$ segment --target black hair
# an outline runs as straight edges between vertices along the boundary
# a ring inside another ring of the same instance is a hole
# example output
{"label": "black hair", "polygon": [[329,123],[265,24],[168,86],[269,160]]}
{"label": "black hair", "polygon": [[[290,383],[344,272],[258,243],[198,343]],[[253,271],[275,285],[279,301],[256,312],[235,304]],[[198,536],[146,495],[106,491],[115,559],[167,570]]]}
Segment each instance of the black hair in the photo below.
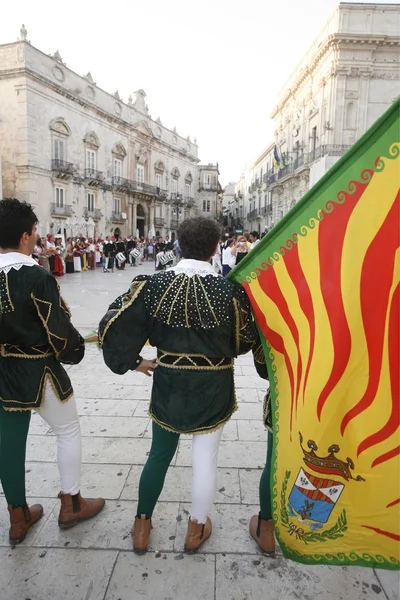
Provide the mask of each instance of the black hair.
{"label": "black hair", "polygon": [[32,236],[33,227],[39,221],[31,205],[24,201],[20,201],[14,198],[6,198],[0,201],[0,247],[4,249],[11,249],[15,250],[19,248],[21,238],[25,232]]}
{"label": "black hair", "polygon": [[178,230],[178,235],[179,245],[182,251],[182,256],[187,259],[208,260],[213,254],[221,236],[221,227],[214,219],[201,217],[197,217],[183,221]]}
{"label": "black hair", "polygon": [[250,231],[250,235],[257,238],[258,240],[259,238],[260,237],[258,232],[256,231],[252,231],[251,233]]}

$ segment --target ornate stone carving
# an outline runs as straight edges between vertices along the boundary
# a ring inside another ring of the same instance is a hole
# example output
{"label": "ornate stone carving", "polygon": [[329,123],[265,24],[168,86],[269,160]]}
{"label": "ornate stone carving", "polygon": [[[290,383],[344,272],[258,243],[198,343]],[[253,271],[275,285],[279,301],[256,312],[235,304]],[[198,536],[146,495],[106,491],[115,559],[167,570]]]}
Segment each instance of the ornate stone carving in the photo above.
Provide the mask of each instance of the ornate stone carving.
{"label": "ornate stone carving", "polygon": [[60,67],[56,66],[54,66],[52,70],[54,77],[59,81],[64,83],[65,77],[63,70]]}
{"label": "ornate stone carving", "polygon": [[142,144],[141,144],[137,150],[136,149],[135,156],[136,160],[139,164],[143,165],[147,164],[149,151],[147,147]]}
{"label": "ornate stone carving", "polygon": [[116,90],[113,95],[118,101],[121,101],[121,98],[119,94],[118,90]]}
{"label": "ornate stone carving", "polygon": [[89,72],[84,76],[84,80],[85,79],[90,83],[94,85],[96,85],[90,72]]}
{"label": "ornate stone carving", "polygon": [[50,130],[51,130],[57,134],[66,137],[71,135],[71,130],[66,122],[63,118],[64,117],[59,117],[52,120],[49,125]]}
{"label": "ornate stone carving", "polygon": [[125,157],[127,156],[127,152],[124,146],[121,142],[116,142],[118,143],[115,143],[112,149],[112,153],[120,157]]}
{"label": "ornate stone carving", "polygon": [[116,104],[115,102],[114,109],[115,113],[119,116],[120,116],[122,112],[122,108],[120,104],[117,102]]}
{"label": "ornate stone carving", "polygon": [[192,183],[193,179],[192,175],[190,171],[188,171],[185,176],[185,182],[190,183]]}
{"label": "ornate stone carving", "polygon": [[54,60],[59,63],[64,65],[65,67],[65,63],[62,60],[62,58],[58,50],[52,55],[53,60]]}
{"label": "ornate stone carving", "polygon": [[90,99],[94,99],[95,97],[95,91],[93,87],[89,86],[87,86],[86,89],[86,93],[87,95]]}
{"label": "ornate stone carving", "polygon": [[160,118],[159,116],[156,120],[157,123],[161,125],[162,123]]}
{"label": "ornate stone carving", "polygon": [[100,147],[100,143],[98,137],[94,131],[91,131],[86,134],[84,138],[84,142],[89,145],[97,149],[98,148]]}
{"label": "ornate stone carving", "polygon": [[132,106],[133,101],[132,96],[133,95],[129,95],[128,100],[128,105],[131,106]]}
{"label": "ornate stone carving", "polygon": [[159,160],[155,163],[154,167],[157,172],[163,173],[165,170],[165,166],[162,160]]}
{"label": "ornate stone carving", "polygon": [[26,41],[27,39],[27,29],[26,29],[24,24],[23,23],[20,29],[20,39]]}
{"label": "ornate stone carving", "polygon": [[176,167],[172,169],[171,174],[172,177],[178,179],[180,176],[180,172],[178,168],[179,167]]}

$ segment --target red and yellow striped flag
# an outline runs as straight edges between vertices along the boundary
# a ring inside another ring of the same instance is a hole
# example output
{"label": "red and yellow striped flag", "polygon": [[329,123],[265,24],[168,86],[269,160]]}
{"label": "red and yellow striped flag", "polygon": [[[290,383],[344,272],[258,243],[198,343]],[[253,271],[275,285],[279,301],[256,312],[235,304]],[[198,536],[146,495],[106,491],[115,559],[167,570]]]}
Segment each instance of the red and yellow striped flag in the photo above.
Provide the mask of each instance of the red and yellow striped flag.
{"label": "red and yellow striped flag", "polygon": [[233,278],[244,286],[249,296],[263,341],[269,370],[273,409],[274,444],[272,486],[275,531],[285,556],[304,563],[353,564],[399,570],[400,462],[399,418],[400,409],[399,366],[400,249],[399,244],[400,125],[398,100],[276,226],[232,273]]}

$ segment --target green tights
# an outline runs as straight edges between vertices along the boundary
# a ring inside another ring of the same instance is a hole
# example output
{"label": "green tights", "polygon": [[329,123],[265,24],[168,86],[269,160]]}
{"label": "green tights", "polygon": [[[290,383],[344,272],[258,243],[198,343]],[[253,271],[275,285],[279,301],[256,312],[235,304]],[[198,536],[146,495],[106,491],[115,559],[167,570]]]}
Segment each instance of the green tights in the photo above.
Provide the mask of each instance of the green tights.
{"label": "green tights", "polygon": [[148,519],[152,516],[154,508],[162,491],[167,471],[177,448],[179,438],[179,434],[165,430],[158,425],[153,421],[152,426],[152,444],[149,456],[142,472],[139,485],[139,499],[137,513],[139,517],[144,513]]}
{"label": "green tights", "polygon": [[271,490],[271,464],[272,460],[273,438],[273,434],[268,431],[267,438],[267,451],[266,464],[260,480],[259,490],[260,504],[260,510],[261,518],[267,520],[272,519]]}
{"label": "green tights", "polygon": [[0,404],[0,479],[7,502],[15,508],[22,505],[26,502],[25,491],[25,469],[26,443],[28,434],[31,415],[31,411],[6,411]]}

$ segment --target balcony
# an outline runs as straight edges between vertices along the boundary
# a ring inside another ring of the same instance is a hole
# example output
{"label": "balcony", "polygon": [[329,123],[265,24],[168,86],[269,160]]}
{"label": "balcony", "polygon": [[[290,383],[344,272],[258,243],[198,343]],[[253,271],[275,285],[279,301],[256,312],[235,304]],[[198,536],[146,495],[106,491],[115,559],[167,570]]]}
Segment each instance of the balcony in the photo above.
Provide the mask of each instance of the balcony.
{"label": "balcony", "polygon": [[127,221],[127,217],[126,213],[118,212],[113,211],[111,215],[111,221],[114,223],[124,223]]}
{"label": "balcony", "polygon": [[199,192],[203,191],[210,192],[217,192],[218,190],[218,186],[213,184],[202,184],[204,185],[199,187]]}
{"label": "balcony", "polygon": [[130,186],[131,191],[143,194],[154,196],[156,195],[156,190],[159,189],[154,186],[152,186],[148,184],[140,182],[132,181],[131,184],[131,188]]}
{"label": "balcony", "polygon": [[173,192],[170,196],[170,200],[175,204],[179,204],[183,203],[183,195],[177,192]]}
{"label": "balcony", "polygon": [[154,222],[155,226],[158,227],[163,227],[165,223],[165,219],[162,217],[155,217]]}
{"label": "balcony", "polygon": [[83,214],[84,218],[91,218],[95,221],[96,221],[100,220],[103,216],[103,215],[100,209],[96,209],[90,210],[88,208],[84,208],[84,210]]}
{"label": "balcony", "polygon": [[73,164],[59,159],[52,159],[52,170],[58,178],[63,179],[69,179],[73,174],[74,168]]}
{"label": "balcony", "polygon": [[185,206],[190,207],[194,206],[195,200],[194,202],[194,198],[189,197],[185,197],[184,202]]}
{"label": "balcony", "polygon": [[155,192],[155,196],[160,200],[164,200],[166,199],[168,195],[168,191],[160,188],[161,187],[155,186],[154,188]]}
{"label": "balcony", "polygon": [[258,214],[258,209],[256,209],[252,210],[249,214],[249,218],[251,219],[253,219],[257,218]]}
{"label": "balcony", "polygon": [[179,222],[178,224],[178,219],[171,219],[170,224],[170,228],[173,230],[177,230],[178,228]]}
{"label": "balcony", "polygon": [[113,178],[112,176],[112,184],[117,190],[122,192],[126,191],[130,191],[132,183],[130,180],[123,177],[118,176],[114,176]]}
{"label": "balcony", "polygon": [[98,187],[104,181],[103,177],[103,173],[100,171],[95,170],[91,169],[85,169],[84,173],[84,177],[87,183],[91,186]]}
{"label": "balcony", "polygon": [[59,206],[55,203],[51,203],[51,209],[50,207],[51,212],[51,216],[59,217],[63,217],[66,218],[72,216],[74,213],[71,205],[65,205]]}

